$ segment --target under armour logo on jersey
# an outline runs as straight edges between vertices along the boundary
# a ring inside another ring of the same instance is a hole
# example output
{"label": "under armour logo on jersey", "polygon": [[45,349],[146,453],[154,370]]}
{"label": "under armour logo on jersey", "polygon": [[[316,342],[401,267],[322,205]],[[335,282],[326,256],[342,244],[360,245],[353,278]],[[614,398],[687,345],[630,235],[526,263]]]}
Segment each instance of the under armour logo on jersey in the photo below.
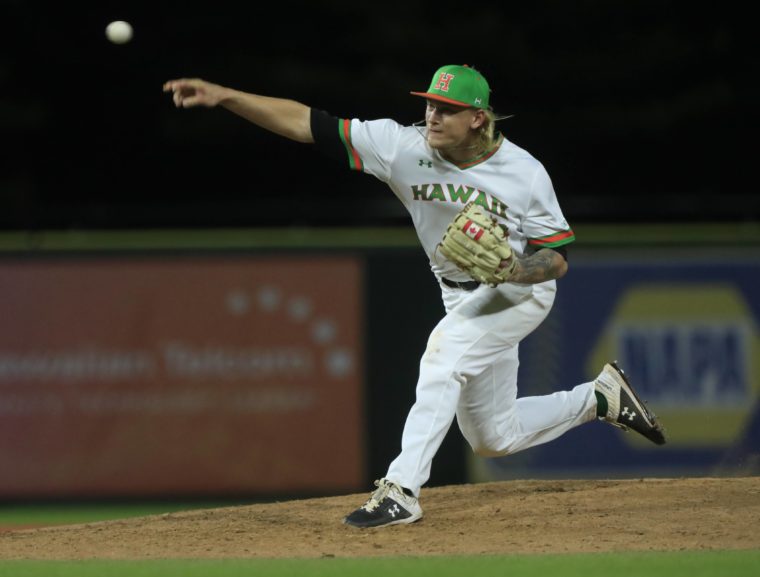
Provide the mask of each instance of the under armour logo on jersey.
{"label": "under armour logo on jersey", "polygon": [[394,504],[393,507],[392,507],[388,509],[388,513],[394,518],[401,512],[398,504]]}
{"label": "under armour logo on jersey", "polygon": [[456,76],[445,72],[440,74],[438,80],[434,86],[434,89],[440,90],[444,92],[448,92],[449,88],[449,84],[452,79]]}
{"label": "under armour logo on jersey", "polygon": [[622,411],[621,415],[623,416],[627,416],[629,421],[633,421],[636,415],[636,413],[632,411],[629,411],[628,407],[624,407],[623,411]]}
{"label": "under armour logo on jersey", "polygon": [[484,230],[470,220],[467,220],[462,230],[468,237],[476,241],[483,235]]}
{"label": "under armour logo on jersey", "polygon": [[418,166],[423,167],[421,166],[427,165],[428,168],[432,168],[432,161],[421,159],[420,158],[418,165]]}

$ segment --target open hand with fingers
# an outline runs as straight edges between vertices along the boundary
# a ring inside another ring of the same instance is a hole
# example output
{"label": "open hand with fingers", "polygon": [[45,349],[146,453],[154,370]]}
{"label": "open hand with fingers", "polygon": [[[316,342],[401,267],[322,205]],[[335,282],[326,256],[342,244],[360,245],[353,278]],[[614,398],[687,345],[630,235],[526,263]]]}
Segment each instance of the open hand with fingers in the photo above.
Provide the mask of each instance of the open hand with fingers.
{"label": "open hand with fingers", "polygon": [[197,78],[191,79],[183,79],[169,80],[163,84],[163,92],[171,92],[176,107],[181,108],[189,108],[197,106],[212,107],[216,106],[223,99],[226,89],[223,87]]}

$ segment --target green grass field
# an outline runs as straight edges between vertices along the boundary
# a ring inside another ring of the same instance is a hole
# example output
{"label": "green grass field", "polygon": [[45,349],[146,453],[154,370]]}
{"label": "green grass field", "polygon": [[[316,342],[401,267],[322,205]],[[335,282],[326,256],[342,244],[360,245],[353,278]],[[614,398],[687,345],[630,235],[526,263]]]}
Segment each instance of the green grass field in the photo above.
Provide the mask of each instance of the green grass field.
{"label": "green grass field", "polygon": [[367,577],[412,576],[416,577],[511,576],[610,577],[658,576],[677,577],[756,577],[760,572],[760,551],[720,551],[707,552],[592,554],[436,557],[405,557],[366,559],[260,560],[73,561],[65,562],[10,561],[0,562],[0,576],[29,577],[195,577],[271,576],[276,577],[328,577],[358,576]]}

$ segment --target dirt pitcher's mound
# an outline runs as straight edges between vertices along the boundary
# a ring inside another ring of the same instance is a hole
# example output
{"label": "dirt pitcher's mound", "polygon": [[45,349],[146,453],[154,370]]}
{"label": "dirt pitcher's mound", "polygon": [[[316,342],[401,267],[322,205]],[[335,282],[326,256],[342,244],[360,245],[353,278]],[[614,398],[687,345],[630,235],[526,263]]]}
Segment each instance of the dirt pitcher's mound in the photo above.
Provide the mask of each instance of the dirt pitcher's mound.
{"label": "dirt pitcher's mound", "polygon": [[726,549],[760,549],[760,478],[729,478],[618,480],[518,481],[423,489],[421,502],[426,516],[417,524],[358,531],[341,523],[343,516],[367,499],[366,494],[167,514],[133,519],[0,533],[0,559],[88,559],[217,558],[430,555],[587,552],[635,550]]}

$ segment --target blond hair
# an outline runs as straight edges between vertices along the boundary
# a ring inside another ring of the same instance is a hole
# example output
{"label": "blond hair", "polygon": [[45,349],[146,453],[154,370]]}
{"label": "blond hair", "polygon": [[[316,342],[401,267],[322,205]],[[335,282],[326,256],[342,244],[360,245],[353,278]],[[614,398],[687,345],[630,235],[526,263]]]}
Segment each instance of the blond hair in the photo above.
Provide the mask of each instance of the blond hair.
{"label": "blond hair", "polygon": [[490,151],[496,144],[498,140],[496,136],[495,129],[496,115],[491,109],[484,109],[485,119],[482,125],[477,129],[476,142],[478,149],[482,152]]}

